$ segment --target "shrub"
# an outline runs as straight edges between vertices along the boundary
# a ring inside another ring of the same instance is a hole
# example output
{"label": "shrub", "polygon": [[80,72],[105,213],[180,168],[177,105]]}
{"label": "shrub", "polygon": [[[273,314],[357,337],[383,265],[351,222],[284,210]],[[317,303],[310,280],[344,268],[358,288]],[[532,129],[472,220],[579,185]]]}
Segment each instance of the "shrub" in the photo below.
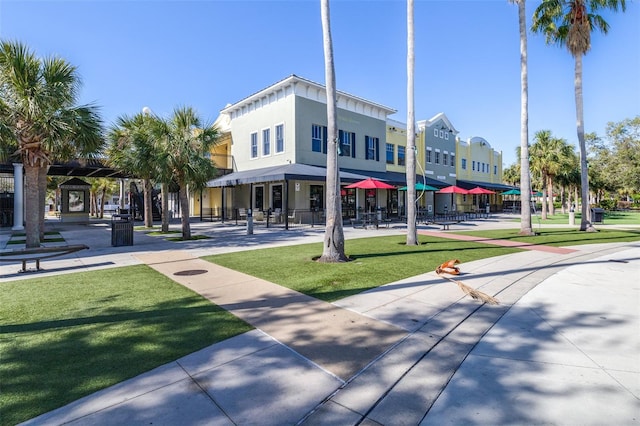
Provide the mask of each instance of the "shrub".
{"label": "shrub", "polygon": [[616,206],[616,201],[614,200],[606,199],[600,201],[600,207],[606,210],[613,210]]}

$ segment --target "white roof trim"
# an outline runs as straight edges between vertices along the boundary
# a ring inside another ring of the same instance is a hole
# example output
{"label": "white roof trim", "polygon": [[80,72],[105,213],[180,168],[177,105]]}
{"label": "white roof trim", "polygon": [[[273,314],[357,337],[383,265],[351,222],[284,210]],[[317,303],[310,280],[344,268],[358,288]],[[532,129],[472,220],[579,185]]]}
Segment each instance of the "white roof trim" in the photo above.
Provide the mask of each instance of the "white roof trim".
{"label": "white roof trim", "polygon": [[[232,118],[238,112],[244,110],[249,111],[249,106],[258,107],[263,106],[264,102],[270,103],[273,100],[278,100],[291,94],[320,102],[326,103],[326,90],[324,85],[294,75],[292,75],[231,105],[228,105],[220,112],[229,114]],[[337,90],[337,103],[339,108],[351,111],[376,118],[386,120],[387,116],[398,111],[389,107]]]}

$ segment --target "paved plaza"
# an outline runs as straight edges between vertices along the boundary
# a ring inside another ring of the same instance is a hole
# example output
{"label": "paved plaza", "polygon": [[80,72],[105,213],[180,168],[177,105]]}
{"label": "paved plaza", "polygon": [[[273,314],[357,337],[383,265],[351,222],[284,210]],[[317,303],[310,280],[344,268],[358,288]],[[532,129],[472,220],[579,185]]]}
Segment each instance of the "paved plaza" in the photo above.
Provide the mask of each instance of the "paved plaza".
{"label": "paved plaza", "polygon": [[[256,228],[251,236],[240,226],[194,222],[193,233],[211,234],[214,238],[175,244],[136,232],[133,246],[111,247],[109,222],[86,226],[49,224],[60,231],[67,244],[87,244],[91,249],[43,262],[41,276],[144,263],[207,298],[255,327],[252,331],[214,345],[26,422],[35,425],[192,424],[255,425],[387,425],[496,424],[631,425],[640,422],[640,242],[586,245],[560,248],[529,247],[518,253],[461,264],[464,283],[499,298],[500,305],[486,305],[464,296],[458,287],[430,271],[334,302],[323,302],[269,282],[200,260],[203,255],[322,241],[324,228],[285,230]],[[450,231],[519,227],[507,217],[496,217],[453,225],[447,233],[436,226],[420,226],[420,233],[453,237]],[[346,239],[405,233],[402,225],[376,230],[344,228]],[[1,264],[0,282],[28,278],[37,274],[18,274],[19,264]],[[174,275],[182,270],[207,270],[201,275]],[[0,233],[0,248],[6,247],[10,232]]]}

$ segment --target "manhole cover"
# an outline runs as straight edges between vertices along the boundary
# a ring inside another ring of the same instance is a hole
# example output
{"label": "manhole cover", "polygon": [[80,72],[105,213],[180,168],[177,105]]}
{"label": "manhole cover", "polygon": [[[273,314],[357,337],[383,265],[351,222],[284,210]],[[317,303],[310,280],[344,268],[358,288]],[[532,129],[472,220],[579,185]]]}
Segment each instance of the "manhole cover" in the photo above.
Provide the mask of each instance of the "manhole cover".
{"label": "manhole cover", "polygon": [[207,270],[203,270],[198,269],[194,270],[187,270],[175,272],[174,275],[183,276],[187,276],[203,274],[208,272]]}

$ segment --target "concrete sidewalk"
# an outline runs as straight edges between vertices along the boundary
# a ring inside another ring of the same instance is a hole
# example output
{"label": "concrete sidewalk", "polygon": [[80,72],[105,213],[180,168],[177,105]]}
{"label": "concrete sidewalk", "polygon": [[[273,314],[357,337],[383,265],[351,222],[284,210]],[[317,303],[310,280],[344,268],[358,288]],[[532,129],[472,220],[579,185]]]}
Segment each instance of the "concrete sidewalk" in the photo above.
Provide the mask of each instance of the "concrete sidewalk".
{"label": "concrete sidewalk", "polygon": [[[256,330],[223,342],[31,420],[26,424],[268,424],[520,424],[543,423],[568,424],[636,424],[640,419],[640,280],[640,243],[578,246],[566,253],[531,251],[462,264],[462,282],[496,296],[502,304],[490,307],[464,297],[458,287],[430,272],[328,304],[276,285],[202,261],[197,256],[229,248],[187,248],[176,253],[157,246],[157,240],[125,256],[121,253],[101,256],[102,262],[143,262],[207,297],[255,326]],[[321,231],[287,235],[294,243],[323,240]],[[381,232],[346,230],[349,235],[375,236]],[[284,244],[270,236],[257,235],[267,244]],[[174,275],[185,270],[207,270],[199,275]],[[237,235],[238,241],[255,237]]]}

